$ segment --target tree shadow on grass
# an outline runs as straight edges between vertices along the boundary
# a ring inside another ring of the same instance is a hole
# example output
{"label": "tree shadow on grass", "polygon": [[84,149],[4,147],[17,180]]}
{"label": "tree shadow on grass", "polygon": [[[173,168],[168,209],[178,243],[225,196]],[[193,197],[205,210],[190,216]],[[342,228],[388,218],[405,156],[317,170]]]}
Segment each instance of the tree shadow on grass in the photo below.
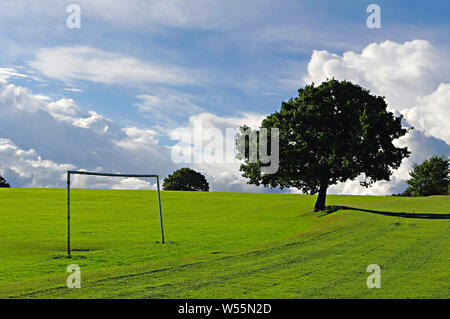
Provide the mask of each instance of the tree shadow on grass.
{"label": "tree shadow on grass", "polygon": [[442,214],[420,213],[414,213],[398,212],[380,211],[364,209],[345,206],[328,206],[321,212],[320,217],[325,216],[340,210],[350,210],[359,211],[388,216],[400,217],[405,218],[428,219],[450,219],[450,214]]}

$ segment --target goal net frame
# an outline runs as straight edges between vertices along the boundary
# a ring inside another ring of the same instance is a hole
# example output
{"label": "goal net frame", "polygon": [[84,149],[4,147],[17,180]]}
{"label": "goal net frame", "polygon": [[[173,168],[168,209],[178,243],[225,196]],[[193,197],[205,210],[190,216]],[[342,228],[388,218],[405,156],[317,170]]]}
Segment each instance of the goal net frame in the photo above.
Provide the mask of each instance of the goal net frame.
{"label": "goal net frame", "polygon": [[67,249],[68,257],[71,258],[71,244],[70,209],[70,191],[71,175],[85,175],[96,176],[111,177],[134,178],[156,178],[157,186],[157,193],[159,209],[160,224],[161,232],[162,243],[164,243],[164,235],[162,213],[160,191],[159,176],[152,174],[148,175],[132,174],[121,174],[103,173],[83,171],[67,171]]}

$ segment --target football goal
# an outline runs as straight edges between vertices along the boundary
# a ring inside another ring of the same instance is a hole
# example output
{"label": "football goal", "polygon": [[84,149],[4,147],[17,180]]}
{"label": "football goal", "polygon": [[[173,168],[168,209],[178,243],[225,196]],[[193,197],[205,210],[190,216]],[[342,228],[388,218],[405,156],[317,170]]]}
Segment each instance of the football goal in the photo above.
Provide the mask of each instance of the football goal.
{"label": "football goal", "polygon": [[98,176],[111,177],[134,178],[156,178],[157,186],[157,193],[159,209],[159,213],[161,233],[162,243],[164,243],[164,236],[162,215],[161,200],[160,194],[159,175],[147,175],[125,174],[118,174],[102,173],[82,171],[68,171],[67,174],[67,249],[68,257],[71,258],[71,242],[70,207],[70,193],[71,175],[85,175]]}

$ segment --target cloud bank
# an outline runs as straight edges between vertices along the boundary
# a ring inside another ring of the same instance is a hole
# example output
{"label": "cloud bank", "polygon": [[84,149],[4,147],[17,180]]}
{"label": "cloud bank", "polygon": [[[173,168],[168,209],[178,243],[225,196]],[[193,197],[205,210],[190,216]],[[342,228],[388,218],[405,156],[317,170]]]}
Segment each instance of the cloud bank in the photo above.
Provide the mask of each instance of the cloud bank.
{"label": "cloud bank", "polygon": [[[207,175],[212,191],[270,191],[247,184],[238,171],[239,163],[208,163],[176,164],[171,160],[172,151],[181,145],[197,151],[188,136],[195,136],[194,123],[200,120],[205,128],[213,127],[224,133],[226,128],[236,128],[244,124],[258,128],[263,118],[263,114],[251,113],[223,116],[207,112],[195,105],[191,95],[175,95],[170,90],[142,91],[135,106],[145,116],[155,116],[165,121],[179,117],[178,125],[187,119],[185,136],[173,136],[173,126],[155,127],[118,126],[114,121],[95,111],[81,109],[72,98],[53,99],[46,95],[36,94],[27,88],[12,83],[14,79],[28,77],[12,68],[0,69],[0,174],[5,175],[14,186],[64,187],[64,174],[67,169],[80,169],[127,173],[157,173],[164,177],[178,167],[189,166]],[[413,153],[393,175],[390,182],[379,182],[367,189],[360,186],[358,181],[351,181],[330,187],[331,193],[384,195],[401,192],[406,186],[405,181],[413,163],[422,161],[432,155],[450,155],[449,103],[450,95],[449,66],[446,57],[427,41],[415,40],[401,44],[389,41],[370,44],[360,52],[349,51],[339,55],[325,51],[314,51],[308,65],[308,73],[303,81],[319,83],[328,78],[347,79],[370,89],[372,93],[385,96],[390,109],[405,116],[407,123],[417,128],[398,141],[399,146],[407,145]],[[46,76],[66,82],[79,81],[89,81],[107,84],[121,84],[126,81],[171,82],[183,85],[195,80],[188,70],[169,67],[165,77],[159,78],[158,69],[137,59],[85,47],[61,48],[39,50],[29,65]],[[153,181],[107,179],[83,177],[74,181],[74,186],[85,187],[146,189],[154,187]],[[55,59],[57,67],[50,65]],[[224,142],[233,144],[232,139]]]}
{"label": "cloud bank", "polygon": [[[156,129],[131,126],[119,128],[114,121],[92,110],[86,111],[82,109],[71,99],[52,100],[49,96],[34,94],[28,89],[8,82],[12,76],[21,75],[10,69],[0,70],[3,76],[0,80],[0,137],[8,137],[0,139],[0,171],[14,187],[65,187],[65,173],[70,169],[123,173],[132,173],[143,174],[156,173],[163,177],[180,167],[190,166],[206,174],[212,191],[242,191],[247,190],[260,191],[264,190],[246,184],[238,172],[239,164],[176,164],[171,159],[172,150],[185,136],[174,139],[172,145],[161,145],[159,139],[162,132],[169,137],[171,132],[168,128],[161,132],[161,128]],[[74,176],[72,187],[98,188],[155,189],[154,181],[130,178],[126,179],[84,176]],[[215,127],[224,131],[226,127],[236,128],[243,124],[258,126],[263,116],[256,114],[246,114],[236,117],[221,117],[211,113],[202,112],[190,117],[187,129],[191,129],[194,121],[201,121],[205,127]],[[160,113],[168,105],[163,104]],[[233,145],[235,141],[231,140],[227,142]]]}

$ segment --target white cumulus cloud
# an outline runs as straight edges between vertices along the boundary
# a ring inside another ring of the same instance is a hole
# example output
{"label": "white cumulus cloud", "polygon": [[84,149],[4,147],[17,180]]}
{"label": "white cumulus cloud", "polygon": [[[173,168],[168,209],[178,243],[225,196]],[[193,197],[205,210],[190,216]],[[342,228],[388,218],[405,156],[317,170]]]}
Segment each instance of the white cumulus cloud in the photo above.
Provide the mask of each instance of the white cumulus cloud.
{"label": "white cumulus cloud", "polygon": [[417,128],[396,142],[399,146],[407,146],[412,153],[410,158],[404,160],[400,168],[394,172],[389,182],[381,181],[368,188],[361,187],[357,180],[339,184],[330,188],[331,193],[386,195],[403,191],[406,187],[406,182],[413,163],[419,163],[433,155],[450,155],[449,102],[450,93],[449,74],[449,64],[445,54],[433,46],[430,42],[422,40],[413,40],[402,44],[389,41],[369,44],[361,53],[349,51],[339,55],[325,51],[314,51],[308,66],[308,75],[304,78],[305,82],[319,84],[328,78],[351,81],[371,90],[375,94],[385,96],[389,108],[405,116],[406,122]]}
{"label": "white cumulus cloud", "polygon": [[24,150],[15,145],[10,139],[0,138],[0,174],[8,177],[8,180],[13,187],[16,184],[26,185],[29,187],[55,187],[60,186],[64,180],[67,170],[75,169],[75,166],[71,164],[59,164],[49,160],[43,159],[34,149]]}
{"label": "white cumulus cloud", "polygon": [[325,51],[314,51],[308,66],[308,75],[303,79],[307,83],[320,83],[328,78],[345,79],[355,82],[370,90],[375,94],[385,96],[388,103],[391,108],[398,110],[415,105],[421,97],[432,93],[441,83],[449,80],[449,65],[445,55],[427,41],[423,40],[414,40],[402,44],[389,41],[378,43],[371,43],[360,53],[349,51],[339,55]]}
{"label": "white cumulus cloud", "polygon": [[415,127],[424,131],[429,135],[442,139],[448,144],[450,144],[450,83],[441,83],[437,89],[431,94],[421,98],[416,106],[402,110],[401,112],[407,119],[409,123]]}
{"label": "white cumulus cloud", "polygon": [[[172,166],[166,159],[170,152],[164,147],[158,145],[156,132],[150,129],[141,129],[134,127],[120,128],[113,121],[94,111],[84,111],[71,99],[62,99],[55,101],[46,95],[33,94],[29,89],[6,82],[0,82],[0,135],[2,139],[1,170],[13,186],[23,186],[64,187],[64,181],[60,176],[69,169],[83,169],[107,172],[136,173],[157,173],[163,176],[167,174]],[[147,182],[135,179],[100,179],[89,180],[80,179],[73,185],[81,187],[97,187],[116,188],[125,187],[135,189],[154,187]]]}

